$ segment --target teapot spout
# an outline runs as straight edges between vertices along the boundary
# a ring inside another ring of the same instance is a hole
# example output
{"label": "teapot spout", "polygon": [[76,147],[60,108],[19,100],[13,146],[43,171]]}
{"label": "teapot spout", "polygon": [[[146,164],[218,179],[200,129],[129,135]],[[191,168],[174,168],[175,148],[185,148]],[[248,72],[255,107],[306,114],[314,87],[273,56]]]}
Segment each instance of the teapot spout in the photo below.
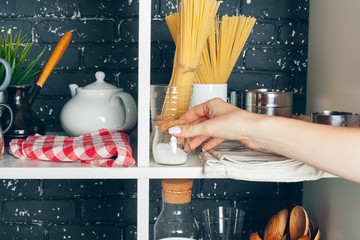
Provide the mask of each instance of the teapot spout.
{"label": "teapot spout", "polygon": [[76,90],[78,87],[78,85],[76,84],[70,84],[69,86],[71,94],[71,95],[73,98],[76,94]]}

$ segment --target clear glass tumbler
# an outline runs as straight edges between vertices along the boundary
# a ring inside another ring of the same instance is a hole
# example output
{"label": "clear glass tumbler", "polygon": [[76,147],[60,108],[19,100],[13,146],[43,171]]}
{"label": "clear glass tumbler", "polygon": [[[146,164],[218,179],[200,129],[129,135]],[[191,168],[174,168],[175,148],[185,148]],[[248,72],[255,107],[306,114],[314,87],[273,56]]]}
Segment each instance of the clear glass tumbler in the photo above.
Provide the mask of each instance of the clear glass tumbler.
{"label": "clear glass tumbler", "polygon": [[208,208],[203,211],[204,229],[204,240],[240,240],[241,238],[242,227],[245,214],[245,211],[240,209],[231,207],[220,206],[218,207]]}
{"label": "clear glass tumbler", "polygon": [[153,157],[156,163],[168,165],[177,165],[186,163],[188,155],[190,151],[189,143],[189,139],[179,139],[176,137],[169,134],[168,129],[173,126],[185,124],[185,120],[177,119],[188,110],[190,102],[192,87],[170,87],[166,85],[150,85],[151,93],[150,106],[152,126],[152,130],[150,144]]}

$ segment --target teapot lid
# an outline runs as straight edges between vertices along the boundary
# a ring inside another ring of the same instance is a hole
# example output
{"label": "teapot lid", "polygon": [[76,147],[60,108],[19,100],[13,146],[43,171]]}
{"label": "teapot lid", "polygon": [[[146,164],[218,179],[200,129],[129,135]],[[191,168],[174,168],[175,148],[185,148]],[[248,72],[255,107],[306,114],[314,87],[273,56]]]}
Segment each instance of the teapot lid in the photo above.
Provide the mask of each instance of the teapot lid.
{"label": "teapot lid", "polygon": [[101,71],[97,71],[95,75],[96,80],[95,82],[88,85],[83,88],[83,89],[90,90],[103,90],[114,89],[118,89],[117,87],[111,84],[107,83],[104,81],[105,75],[105,73]]}

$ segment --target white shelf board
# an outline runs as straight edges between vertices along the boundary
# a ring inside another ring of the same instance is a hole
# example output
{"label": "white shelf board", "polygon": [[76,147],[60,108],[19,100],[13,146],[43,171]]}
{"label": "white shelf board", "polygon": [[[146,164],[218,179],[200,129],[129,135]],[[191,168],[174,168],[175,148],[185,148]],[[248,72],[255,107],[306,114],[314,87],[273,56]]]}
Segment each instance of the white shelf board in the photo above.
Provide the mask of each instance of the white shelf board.
{"label": "white shelf board", "polygon": [[192,152],[191,152],[186,163],[182,165],[163,165],[155,163],[151,156],[150,161],[150,170],[149,177],[154,179],[167,178],[208,178],[204,175],[203,171],[203,167],[200,160],[194,151]]}
{"label": "white shelf board", "polygon": [[[156,163],[150,158],[150,167],[140,167],[136,166],[128,168],[109,168],[93,166],[89,164],[78,162],[58,162],[42,161],[27,159],[18,159],[6,152],[3,160],[0,160],[0,179],[152,179],[175,178],[182,178],[201,179],[210,178],[204,175],[202,165],[199,159],[195,153],[191,153],[186,164],[173,166],[167,165],[161,165]],[[326,173],[323,178],[333,178],[337,176]]]}
{"label": "white shelf board", "polygon": [[89,164],[78,162],[58,162],[42,161],[27,159],[18,159],[7,153],[5,153],[4,158],[0,162],[0,178],[5,179],[91,179],[114,178],[137,178],[136,172],[138,172],[138,168],[106,168],[93,166]]}
{"label": "white shelf board", "polygon": [[181,178],[206,178],[203,174],[203,170],[200,161],[195,154],[191,154],[187,164],[176,166],[169,166],[159,165],[151,161],[151,167],[140,167],[136,166],[128,168],[109,168],[93,166],[89,164],[78,162],[58,162],[42,161],[27,159],[18,159],[12,156],[6,150],[4,157],[0,162],[0,179],[134,179]]}

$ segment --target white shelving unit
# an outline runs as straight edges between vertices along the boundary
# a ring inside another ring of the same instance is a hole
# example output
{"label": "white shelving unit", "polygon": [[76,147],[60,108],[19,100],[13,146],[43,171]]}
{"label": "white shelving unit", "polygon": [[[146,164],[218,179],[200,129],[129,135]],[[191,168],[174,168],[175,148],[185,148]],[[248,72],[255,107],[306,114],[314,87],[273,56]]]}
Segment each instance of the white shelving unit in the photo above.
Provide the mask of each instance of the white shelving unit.
{"label": "white shelving unit", "polygon": [[[149,148],[150,130],[149,124],[150,118],[150,74],[151,52],[151,0],[139,0],[139,52],[138,99],[138,114],[137,151],[137,166],[130,168],[108,168],[94,167],[88,164],[78,162],[68,163],[38,161],[26,159],[17,159],[6,152],[4,159],[0,160],[0,178],[5,179],[137,179],[137,235],[139,240],[143,240],[148,239],[149,231],[149,179],[182,178],[200,179],[206,177],[203,173],[203,168],[198,158],[195,153],[191,155],[189,161],[185,165],[179,166],[164,166],[156,164],[151,160]],[[325,177],[333,177],[330,174]]]}

